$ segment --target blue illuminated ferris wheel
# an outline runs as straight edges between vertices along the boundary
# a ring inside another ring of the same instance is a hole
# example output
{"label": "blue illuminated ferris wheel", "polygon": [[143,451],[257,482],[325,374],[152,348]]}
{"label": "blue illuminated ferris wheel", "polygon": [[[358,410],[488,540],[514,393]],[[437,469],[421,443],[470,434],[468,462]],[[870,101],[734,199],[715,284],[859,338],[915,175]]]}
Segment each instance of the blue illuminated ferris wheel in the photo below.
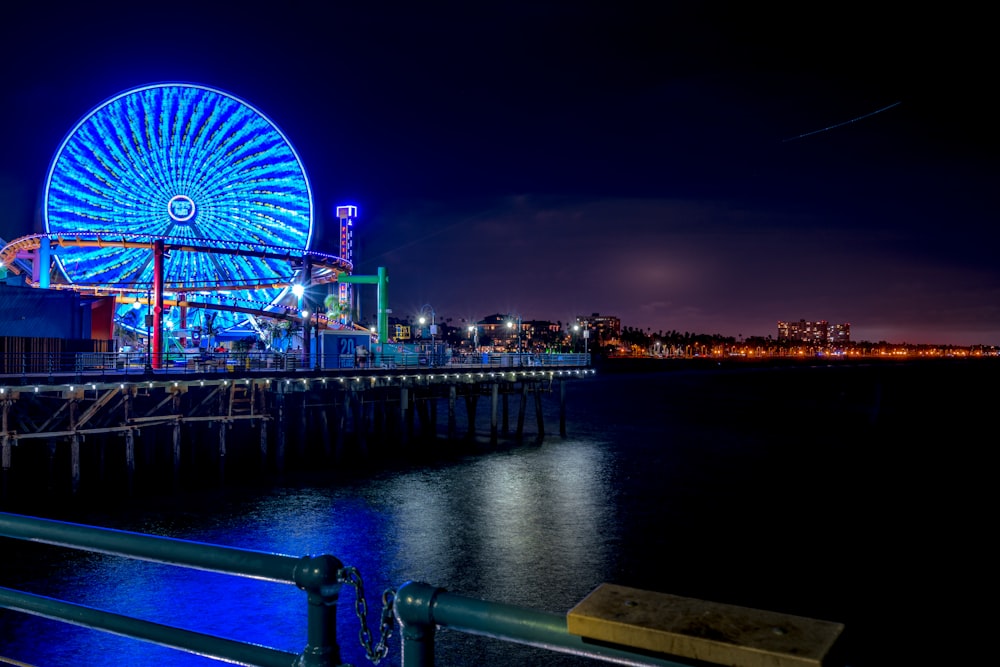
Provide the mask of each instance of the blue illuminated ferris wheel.
{"label": "blue illuminated ferris wheel", "polygon": [[[280,250],[307,251],[313,234],[312,192],[302,163],[285,135],[260,111],[230,94],[201,85],[166,83],[133,88],[109,99],[88,113],[68,134],[54,156],[45,182],[43,214],[46,231],[51,234],[141,235],[187,241],[200,252],[171,251],[163,266],[168,290],[207,294],[222,288],[230,301],[264,305],[276,303],[284,289],[272,286],[295,272],[291,259],[281,259]],[[81,287],[91,285],[143,292],[153,281],[152,253],[145,247],[80,247],[56,257],[57,266],[68,282]],[[246,316],[219,312],[225,325],[234,325]],[[260,251],[253,257],[230,252],[235,245]],[[122,318],[129,307],[119,308]]]}

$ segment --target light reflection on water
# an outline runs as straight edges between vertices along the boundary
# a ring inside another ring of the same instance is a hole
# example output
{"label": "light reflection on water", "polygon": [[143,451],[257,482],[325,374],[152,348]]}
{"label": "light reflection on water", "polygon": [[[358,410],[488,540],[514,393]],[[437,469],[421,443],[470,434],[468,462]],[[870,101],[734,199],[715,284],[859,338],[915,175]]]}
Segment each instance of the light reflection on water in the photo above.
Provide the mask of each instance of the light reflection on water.
{"label": "light reflection on water", "polygon": [[[437,466],[386,473],[333,486],[285,487],[241,500],[229,500],[201,514],[171,515],[148,514],[114,527],[289,555],[328,553],[361,570],[370,615],[369,626],[376,635],[382,590],[415,579],[466,595],[557,612],[566,611],[602,580],[606,534],[614,522],[607,484],[605,454],[595,442],[561,440],[470,457]],[[81,555],[47,582],[48,594],[83,604],[185,628],[298,653],[305,644],[305,597],[296,587],[101,555]],[[0,623],[4,654],[49,664],[196,666],[219,663],[165,648],[31,618]],[[337,621],[343,660],[358,665],[367,663],[359,644],[353,590],[344,587]],[[439,652],[451,651],[463,657],[447,664],[477,664],[490,658],[489,640],[462,638],[446,631],[439,633]],[[386,664],[398,664],[398,639],[394,639]]]}

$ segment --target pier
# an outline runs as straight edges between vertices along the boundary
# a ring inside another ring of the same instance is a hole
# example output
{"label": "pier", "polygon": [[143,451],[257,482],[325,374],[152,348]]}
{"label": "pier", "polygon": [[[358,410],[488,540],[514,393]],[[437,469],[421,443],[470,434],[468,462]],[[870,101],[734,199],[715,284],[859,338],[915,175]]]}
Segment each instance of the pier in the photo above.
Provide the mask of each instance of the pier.
{"label": "pier", "polygon": [[0,375],[0,439],[4,495],[19,487],[18,474],[34,476],[45,470],[45,487],[77,493],[89,486],[118,479],[132,493],[140,467],[180,488],[194,476],[221,485],[233,468],[280,475],[289,466],[330,465],[346,457],[374,455],[381,451],[434,447],[439,441],[458,443],[487,439],[492,446],[504,438],[523,439],[528,432],[540,440],[546,433],[542,401],[558,401],[559,436],[566,436],[567,383],[593,376],[585,355],[560,355],[502,356],[459,359],[444,367],[372,368],[271,368],[262,356],[239,361],[153,372],[128,364],[98,369]]}

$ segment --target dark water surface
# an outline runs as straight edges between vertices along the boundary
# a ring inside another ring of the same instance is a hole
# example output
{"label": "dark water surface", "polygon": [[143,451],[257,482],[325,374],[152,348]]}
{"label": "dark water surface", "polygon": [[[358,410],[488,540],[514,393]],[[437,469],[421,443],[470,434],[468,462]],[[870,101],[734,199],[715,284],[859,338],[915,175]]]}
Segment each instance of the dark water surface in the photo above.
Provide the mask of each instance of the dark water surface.
{"label": "dark water surface", "polygon": [[[952,665],[971,655],[973,641],[951,642],[956,634],[973,637],[981,625],[964,611],[968,597],[986,591],[987,545],[993,516],[992,451],[996,445],[997,363],[973,362],[662,371],[653,373],[603,373],[568,387],[568,438],[559,437],[556,399],[546,399],[546,437],[492,448],[483,440],[461,452],[392,454],[338,471],[291,475],[274,485],[194,491],[77,508],[60,519],[291,555],[330,553],[361,571],[375,625],[383,589],[415,579],[473,597],[565,613],[602,581],[840,622],[846,625],[838,665],[928,664],[931,653],[948,644]],[[296,652],[305,644],[305,599],[296,588],[0,539],[0,585]],[[220,662],[0,609],[0,656],[36,665],[216,665]],[[446,631],[437,634],[440,665],[566,665],[599,664]],[[359,645],[352,591],[344,589],[338,631],[344,662],[370,665]],[[385,664],[400,664],[398,637],[393,637]],[[487,405],[480,405],[479,431],[488,430]]]}

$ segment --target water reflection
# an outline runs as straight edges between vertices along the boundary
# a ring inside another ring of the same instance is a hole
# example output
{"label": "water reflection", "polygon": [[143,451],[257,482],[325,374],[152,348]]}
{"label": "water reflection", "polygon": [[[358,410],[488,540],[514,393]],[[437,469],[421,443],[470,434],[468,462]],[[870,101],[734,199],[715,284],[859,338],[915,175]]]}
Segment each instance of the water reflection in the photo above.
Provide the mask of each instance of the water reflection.
{"label": "water reflection", "polygon": [[[412,580],[422,581],[470,596],[564,612],[602,580],[608,558],[604,548],[615,521],[607,480],[607,453],[591,441],[561,440],[478,455],[433,466],[336,483],[281,488],[239,500],[225,500],[186,514],[144,513],[113,527],[289,555],[329,553],[362,571],[370,613],[369,626],[376,633],[382,590]],[[306,598],[295,587],[101,555],[71,555],[68,566],[52,572],[44,593],[74,602],[198,631],[297,652],[305,645]],[[0,629],[5,655],[40,664],[203,666],[218,663],[184,653],[96,632],[0,611]],[[344,588],[337,626],[344,660],[359,665],[367,662],[358,642],[353,590]],[[476,664],[497,649],[474,645],[486,641],[442,632],[439,650],[454,652],[449,664]],[[394,639],[388,664],[398,663],[398,640]]]}

